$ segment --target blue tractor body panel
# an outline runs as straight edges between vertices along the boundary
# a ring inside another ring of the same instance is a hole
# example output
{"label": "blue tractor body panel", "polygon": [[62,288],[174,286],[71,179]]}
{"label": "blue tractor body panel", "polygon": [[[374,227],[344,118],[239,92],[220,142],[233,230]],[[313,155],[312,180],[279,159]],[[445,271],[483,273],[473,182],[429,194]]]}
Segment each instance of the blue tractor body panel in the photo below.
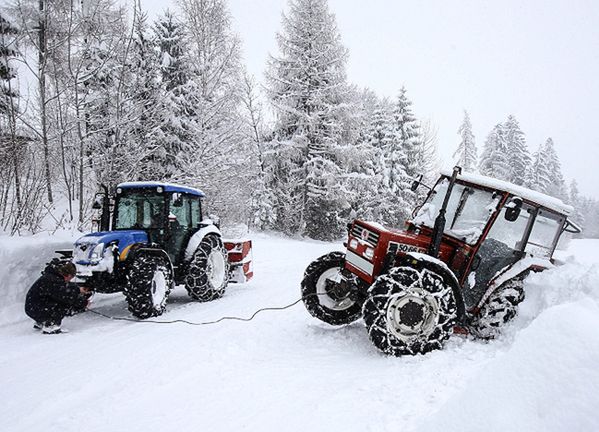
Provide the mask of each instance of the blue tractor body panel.
{"label": "blue tractor body panel", "polygon": [[117,188],[126,189],[154,188],[161,187],[164,192],[170,192],[185,193],[201,197],[205,197],[205,194],[200,190],[195,188],[184,186],[161,182],[126,182],[118,185]]}
{"label": "blue tractor body panel", "polygon": [[146,232],[141,230],[118,230],[114,231],[105,231],[90,233],[78,239],[75,243],[75,254],[74,258],[75,264],[84,265],[93,265],[97,263],[99,257],[94,259],[91,255],[95,247],[99,244],[103,244],[105,247],[113,242],[117,244],[120,251],[123,251],[127,246],[138,243],[148,243],[148,236]]}

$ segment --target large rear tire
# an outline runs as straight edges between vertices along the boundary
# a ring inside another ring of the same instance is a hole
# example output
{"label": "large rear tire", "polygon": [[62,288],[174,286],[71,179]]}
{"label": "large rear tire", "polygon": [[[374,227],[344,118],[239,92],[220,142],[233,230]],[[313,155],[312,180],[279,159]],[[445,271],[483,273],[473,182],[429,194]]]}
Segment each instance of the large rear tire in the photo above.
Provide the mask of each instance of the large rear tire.
{"label": "large rear tire", "polygon": [[201,242],[191,260],[185,280],[185,286],[190,297],[201,302],[211,301],[220,297],[224,294],[229,278],[229,266],[227,252],[220,237],[213,235],[207,235]]}
{"label": "large rear tire", "polygon": [[333,325],[342,325],[350,323],[358,319],[361,315],[361,305],[350,297],[350,293],[356,283],[354,278],[345,276],[342,272],[345,261],[345,254],[341,252],[332,252],[319,258],[311,263],[306,270],[301,284],[302,300],[309,313],[314,317],[326,323]]}
{"label": "large rear tire", "polygon": [[385,353],[396,356],[422,354],[441,348],[443,343],[452,333],[457,317],[456,302],[451,287],[444,283],[443,278],[436,273],[427,269],[416,269],[408,267],[395,267],[387,274],[378,277],[373,285],[369,288],[367,298],[364,303],[362,312],[370,339],[375,346]]}
{"label": "large rear tire", "polygon": [[160,315],[165,311],[167,300],[174,283],[172,268],[169,261],[164,257],[144,254],[140,254],[134,258],[129,271],[127,284],[124,291],[128,305],[129,311],[135,316],[142,319]]}
{"label": "large rear tire", "polygon": [[525,297],[523,285],[523,280],[519,277],[505,282],[492,293],[480,308],[478,316],[473,321],[470,327],[470,332],[476,336],[486,339],[491,339],[499,335],[502,327],[517,315],[518,307]]}

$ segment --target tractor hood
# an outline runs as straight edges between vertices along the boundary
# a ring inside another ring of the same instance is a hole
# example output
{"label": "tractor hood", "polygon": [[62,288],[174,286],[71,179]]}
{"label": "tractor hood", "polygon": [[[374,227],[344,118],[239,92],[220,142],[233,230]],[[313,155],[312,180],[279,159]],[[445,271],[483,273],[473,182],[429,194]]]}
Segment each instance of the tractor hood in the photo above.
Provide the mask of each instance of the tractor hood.
{"label": "tractor hood", "polygon": [[136,230],[120,230],[118,231],[107,231],[91,233],[80,238],[75,242],[73,255],[75,263],[81,265],[97,265],[104,257],[107,245],[114,244],[117,246],[119,251],[123,251],[126,247],[135,243],[148,243],[148,237],[146,231]]}
{"label": "tractor hood", "polygon": [[[366,282],[372,283],[374,279],[384,268],[386,255],[390,253],[394,256],[400,256],[410,253],[417,253],[426,254],[431,241],[430,231],[423,229],[416,231],[389,229],[375,222],[357,220],[350,226],[346,255],[347,268],[352,271],[357,271]],[[449,262],[455,255],[459,245],[450,237],[444,236],[441,244],[439,258],[445,262]],[[465,254],[469,253],[470,247],[462,244],[460,253],[455,265],[462,265],[466,258]]]}

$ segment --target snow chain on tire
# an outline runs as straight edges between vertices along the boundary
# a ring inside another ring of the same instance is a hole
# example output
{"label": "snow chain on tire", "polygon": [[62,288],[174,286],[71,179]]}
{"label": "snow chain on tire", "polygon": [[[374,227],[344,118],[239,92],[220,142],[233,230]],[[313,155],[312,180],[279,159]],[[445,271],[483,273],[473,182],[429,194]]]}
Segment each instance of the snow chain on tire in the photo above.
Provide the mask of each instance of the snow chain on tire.
{"label": "snow chain on tire", "polygon": [[185,280],[185,286],[190,297],[201,302],[207,302],[222,297],[228,284],[229,276],[229,265],[227,256],[227,252],[220,237],[213,235],[207,235],[201,242],[191,260]]}
{"label": "snow chain on tire", "polygon": [[500,334],[500,328],[511,320],[516,316],[519,304],[524,300],[525,294],[524,295],[523,281],[520,277],[505,282],[492,293],[481,307],[477,319],[476,317],[470,327],[471,333],[479,337],[487,339],[491,339]]}
{"label": "snow chain on tire", "polygon": [[134,258],[127,277],[128,281],[124,291],[128,305],[128,309],[135,317],[143,319],[160,315],[165,311],[167,300],[174,283],[171,265],[166,258],[148,254],[140,254]]}
{"label": "snow chain on tire", "polygon": [[385,353],[396,356],[405,355],[423,354],[442,347],[442,342],[451,336],[457,317],[457,307],[452,288],[444,282],[440,275],[426,268],[418,270],[410,267],[397,267],[390,270],[389,273],[378,277],[369,289],[362,311],[370,339],[375,346]]}
{"label": "snow chain on tire", "polygon": [[309,313],[314,317],[326,323],[333,325],[342,325],[350,323],[358,319],[361,314],[361,305],[342,293],[336,298],[331,296],[330,285],[343,281],[347,283],[356,283],[352,280],[348,280],[341,274],[345,261],[345,254],[341,252],[332,252],[312,262],[305,271],[301,284],[302,300]]}

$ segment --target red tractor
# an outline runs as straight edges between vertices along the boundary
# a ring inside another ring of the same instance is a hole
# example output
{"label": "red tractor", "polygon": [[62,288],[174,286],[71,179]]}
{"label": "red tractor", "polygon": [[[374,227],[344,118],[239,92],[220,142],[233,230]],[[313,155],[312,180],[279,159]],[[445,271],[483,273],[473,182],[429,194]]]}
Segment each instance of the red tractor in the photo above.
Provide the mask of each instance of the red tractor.
{"label": "red tractor", "polygon": [[[303,302],[311,315],[329,324],[344,325],[363,317],[372,343],[383,352],[396,356],[423,353],[439,348],[457,327],[480,337],[491,338],[497,334],[498,328],[516,315],[517,306],[524,298],[524,278],[532,271],[544,270],[554,265],[552,255],[563,232],[579,233],[580,229],[568,217],[574,209],[559,200],[513,184],[482,176],[462,173],[458,166],[453,171],[443,173],[422,205],[414,211],[404,230],[388,229],[377,223],[357,220],[348,225],[347,252],[331,252],[308,265],[301,285]],[[422,183],[415,181],[411,187],[414,191]]]}

